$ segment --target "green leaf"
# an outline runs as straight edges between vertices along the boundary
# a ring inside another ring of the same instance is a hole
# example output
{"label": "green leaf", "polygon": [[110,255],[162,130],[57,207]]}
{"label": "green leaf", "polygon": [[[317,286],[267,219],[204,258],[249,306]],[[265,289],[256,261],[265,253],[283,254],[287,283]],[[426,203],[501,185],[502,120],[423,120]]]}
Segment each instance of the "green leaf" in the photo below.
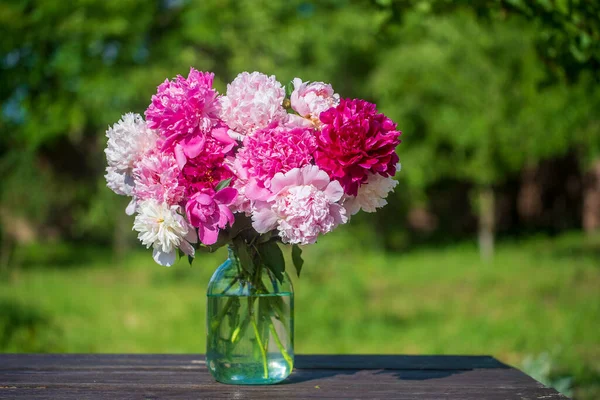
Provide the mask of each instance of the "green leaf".
{"label": "green leaf", "polygon": [[218,183],[215,190],[218,191],[227,187],[228,187],[232,180],[232,178],[228,178],[228,179],[223,180]]}
{"label": "green leaf", "polygon": [[292,81],[290,81],[285,85],[285,89],[286,97],[289,98],[293,92],[294,88]]}
{"label": "green leaf", "polygon": [[303,266],[304,261],[302,258],[302,249],[296,244],[295,243],[292,247],[292,260],[296,270],[298,278],[300,275],[300,273]]}
{"label": "green leaf", "polygon": [[262,261],[265,265],[274,275],[282,284],[283,281],[283,274],[285,270],[285,262],[283,254],[281,250],[275,241],[271,241],[258,245],[258,250]]}
{"label": "green leaf", "polygon": [[190,266],[192,266],[194,259],[194,257],[189,255],[188,254],[187,258]]}
{"label": "green leaf", "polygon": [[273,238],[272,231],[271,231],[264,234],[260,235],[256,241],[257,244],[261,244],[265,243],[269,241]]}
{"label": "green leaf", "polygon": [[235,248],[241,264],[242,269],[248,274],[251,275],[254,273],[255,268],[252,255],[250,253],[249,249],[247,245],[243,239],[238,237],[234,242]]}

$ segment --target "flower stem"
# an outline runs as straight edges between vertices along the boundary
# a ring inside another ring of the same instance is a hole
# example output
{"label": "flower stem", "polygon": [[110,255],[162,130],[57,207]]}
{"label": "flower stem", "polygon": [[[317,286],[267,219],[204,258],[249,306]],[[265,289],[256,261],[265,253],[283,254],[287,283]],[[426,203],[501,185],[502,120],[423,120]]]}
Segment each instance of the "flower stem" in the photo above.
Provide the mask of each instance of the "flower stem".
{"label": "flower stem", "polygon": [[288,364],[290,371],[293,369],[293,361],[289,354],[286,350],[284,346],[282,344],[275,328],[272,322],[269,323],[269,328],[273,337],[275,340],[276,344],[284,358]]}
{"label": "flower stem", "polygon": [[251,321],[257,341],[257,343],[261,352],[262,357],[264,374],[264,378],[267,379],[268,377],[268,368],[267,363],[266,352],[263,346],[258,329],[258,327],[254,318],[251,318]]}
{"label": "flower stem", "polygon": [[215,332],[217,331],[223,319],[228,312],[231,307],[233,303],[234,297],[229,297],[225,305],[215,317],[214,316],[212,320],[210,323],[210,328]]}

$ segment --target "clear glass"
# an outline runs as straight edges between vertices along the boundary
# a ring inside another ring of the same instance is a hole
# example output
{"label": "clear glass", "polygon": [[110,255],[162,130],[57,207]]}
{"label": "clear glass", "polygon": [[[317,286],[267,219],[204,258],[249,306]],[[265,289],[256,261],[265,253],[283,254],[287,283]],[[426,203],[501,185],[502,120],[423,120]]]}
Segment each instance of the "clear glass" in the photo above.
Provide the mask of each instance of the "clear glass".
{"label": "clear glass", "polygon": [[211,278],[207,293],[207,344],[206,359],[208,368],[213,377],[219,382],[233,384],[271,384],[283,381],[292,373],[294,359],[294,307],[293,288],[286,273],[282,282],[277,281],[269,270],[264,267],[252,280],[244,276],[234,252],[230,248],[229,259],[218,268]]}

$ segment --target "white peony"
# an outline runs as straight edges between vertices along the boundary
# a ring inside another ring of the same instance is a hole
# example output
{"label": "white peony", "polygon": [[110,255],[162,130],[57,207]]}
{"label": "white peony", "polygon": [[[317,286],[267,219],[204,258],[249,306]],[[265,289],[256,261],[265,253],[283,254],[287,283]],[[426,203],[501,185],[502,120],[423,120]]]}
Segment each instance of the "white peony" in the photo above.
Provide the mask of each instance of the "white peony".
{"label": "white peony", "polygon": [[282,104],[285,97],[285,91],[281,83],[276,80],[275,76],[270,76],[257,72],[242,72],[228,85],[226,95],[220,98],[220,118],[231,128],[229,134],[233,139],[241,140],[246,136],[259,129],[264,128],[275,122],[280,123],[287,121],[287,113]]}
{"label": "white peony", "polygon": [[159,264],[165,266],[170,266],[174,264],[176,259],[177,248],[180,248],[186,255],[193,256],[195,252],[194,247],[189,243],[197,243],[198,239],[197,232],[178,211],[181,208],[177,205],[171,206],[165,203],[161,203],[153,199],[149,199],[138,204],[138,215],[135,217],[133,229],[139,232],[138,239],[148,248],[153,247],[153,258]]}
{"label": "white peony", "polygon": [[151,129],[147,128],[146,123],[139,114],[127,113],[120,120],[107,130],[106,134],[108,141],[105,151],[108,166],[106,169],[106,174],[107,186],[117,194],[131,196],[133,187],[132,170],[137,162],[147,150],[155,146],[157,138],[157,134]]}
{"label": "white peony", "polygon": [[368,181],[359,187],[357,196],[349,196],[344,200],[343,205],[348,215],[353,215],[362,210],[369,213],[375,212],[377,208],[381,208],[387,204],[386,198],[389,192],[393,191],[398,182],[391,177],[384,177],[378,174],[369,174]]}
{"label": "white peony", "polygon": [[117,194],[120,195],[131,196],[133,195],[134,181],[130,170],[128,173],[117,169],[113,167],[108,166],[106,169],[106,173],[105,178],[107,182],[107,186]]}

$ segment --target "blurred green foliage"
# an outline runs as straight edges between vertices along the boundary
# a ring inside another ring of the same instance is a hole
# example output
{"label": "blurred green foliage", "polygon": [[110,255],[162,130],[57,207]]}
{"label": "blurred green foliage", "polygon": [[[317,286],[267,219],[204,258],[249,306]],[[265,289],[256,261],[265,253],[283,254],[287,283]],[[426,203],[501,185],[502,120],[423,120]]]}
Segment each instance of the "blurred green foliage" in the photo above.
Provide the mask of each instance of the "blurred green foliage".
{"label": "blurred green foliage", "polygon": [[[100,244],[127,243],[128,221],[120,214],[125,202],[103,188],[103,131],[127,111],[143,112],[156,88],[163,79],[187,72],[189,66],[216,72],[219,90],[241,70],[257,70],[276,75],[284,83],[296,76],[311,80],[331,82],[342,96],[368,98],[399,123],[405,141],[400,147],[403,186],[394,200],[400,206],[383,212],[382,220],[406,221],[406,213],[415,205],[428,206],[431,187],[450,179],[462,182],[475,191],[504,184],[526,165],[572,153],[579,158],[583,170],[600,158],[598,63],[598,7],[586,1],[500,1],[466,2],[397,0],[349,2],[344,0],[271,2],[210,0],[199,2],[167,0],[155,1],[125,0],[117,2],[82,0],[72,2],[20,0],[0,2],[0,69],[0,131],[0,215],[20,218],[38,242],[47,238],[93,241]],[[22,242],[12,219],[4,217],[0,230],[4,242]],[[406,233],[397,226],[387,234],[392,248],[406,242]],[[475,212],[481,199],[469,194]]]}

